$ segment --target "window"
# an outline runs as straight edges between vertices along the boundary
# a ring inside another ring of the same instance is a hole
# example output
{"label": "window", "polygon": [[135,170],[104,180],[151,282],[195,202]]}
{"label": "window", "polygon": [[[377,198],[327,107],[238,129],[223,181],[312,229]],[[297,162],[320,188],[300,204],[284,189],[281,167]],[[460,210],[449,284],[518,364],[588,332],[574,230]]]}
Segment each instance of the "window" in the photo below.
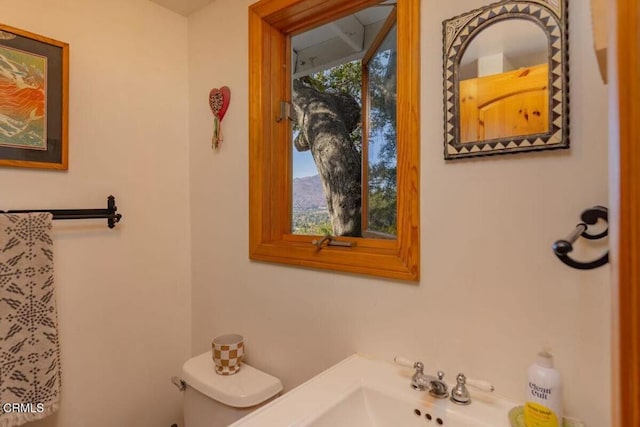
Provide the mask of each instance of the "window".
{"label": "window", "polygon": [[[397,188],[395,231],[377,223],[371,214],[374,196],[385,189],[385,180],[381,178],[379,156],[370,149],[371,141],[363,138],[363,176],[376,176],[376,180],[365,179],[363,237],[339,237],[340,241],[350,243],[351,247],[317,246],[311,242],[320,238],[292,233],[292,176],[291,123],[287,120],[280,120],[282,101],[291,102],[291,36],[348,15],[365,7],[381,3],[369,0],[262,0],[249,7],[250,144],[250,259],[411,280],[419,280],[419,6],[420,0],[397,0],[397,24],[389,27],[364,64],[376,61],[378,66],[388,64],[391,55],[397,55],[397,74],[393,83],[397,85],[396,121],[395,142],[397,150],[392,169],[397,171],[394,181]],[[365,126],[371,131],[371,114],[385,114],[384,110],[364,109]],[[376,134],[383,135],[388,132],[388,121],[373,120],[381,127]],[[388,49],[390,37],[397,37],[397,53]],[[382,81],[374,75],[368,75],[369,82]],[[365,86],[366,91],[376,91]]]}

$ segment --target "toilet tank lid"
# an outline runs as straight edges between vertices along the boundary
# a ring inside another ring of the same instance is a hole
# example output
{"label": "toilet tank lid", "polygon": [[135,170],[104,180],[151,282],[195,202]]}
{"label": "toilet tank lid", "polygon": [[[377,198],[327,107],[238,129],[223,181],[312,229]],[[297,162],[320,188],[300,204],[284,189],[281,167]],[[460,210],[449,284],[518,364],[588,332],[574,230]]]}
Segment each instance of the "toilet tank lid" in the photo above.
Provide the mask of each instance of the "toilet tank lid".
{"label": "toilet tank lid", "polygon": [[183,364],[182,379],[191,387],[211,398],[226,405],[239,408],[244,408],[261,404],[281,391],[283,387],[280,380],[251,366],[244,363],[236,374],[228,376],[219,375],[215,371],[215,365],[212,359],[211,351],[192,358]]}

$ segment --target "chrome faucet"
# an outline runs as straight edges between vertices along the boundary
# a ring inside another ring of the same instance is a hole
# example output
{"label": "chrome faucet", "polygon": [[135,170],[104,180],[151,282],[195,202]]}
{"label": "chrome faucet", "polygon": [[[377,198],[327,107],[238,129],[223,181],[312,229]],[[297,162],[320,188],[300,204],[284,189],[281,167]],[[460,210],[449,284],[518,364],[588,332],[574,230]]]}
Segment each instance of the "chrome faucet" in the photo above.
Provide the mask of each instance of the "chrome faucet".
{"label": "chrome faucet", "polygon": [[412,377],[410,386],[415,390],[422,391],[428,390],[431,396],[442,399],[449,397],[448,385],[443,380],[444,376],[444,372],[440,371],[437,372],[437,377],[429,374],[424,374],[424,365],[421,361],[413,362],[400,356],[396,356],[393,361],[402,366],[409,367],[415,369],[415,373]]}

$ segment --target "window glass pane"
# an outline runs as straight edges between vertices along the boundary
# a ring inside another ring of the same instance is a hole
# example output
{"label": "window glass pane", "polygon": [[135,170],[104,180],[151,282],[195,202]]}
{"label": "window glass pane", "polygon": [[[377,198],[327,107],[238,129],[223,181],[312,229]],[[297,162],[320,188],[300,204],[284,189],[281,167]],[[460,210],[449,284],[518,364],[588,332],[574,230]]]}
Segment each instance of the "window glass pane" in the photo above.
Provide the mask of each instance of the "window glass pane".
{"label": "window glass pane", "polygon": [[[363,181],[364,171],[368,171],[367,158],[363,159],[363,121],[362,94],[363,80],[362,75],[363,59],[374,49],[381,49],[373,62],[377,73],[376,84],[380,85],[384,70],[389,67],[390,60],[388,51],[391,44],[395,53],[395,34],[379,47],[380,38],[388,33],[390,14],[396,10],[392,4],[370,7],[292,37],[291,42],[291,101],[293,113],[292,136],[292,233],[301,234],[361,237],[389,237],[363,234],[363,224],[367,223],[362,201],[369,185]],[[395,141],[392,145],[379,142],[374,147],[377,151],[374,160],[377,165],[388,165],[390,157],[395,158],[395,153],[387,154],[386,150],[395,149]],[[385,112],[376,110],[374,114],[378,125],[383,127],[377,133],[388,131],[380,124]],[[386,181],[375,184],[376,192],[373,196],[377,202],[381,198],[380,190]],[[395,103],[395,93],[392,97],[386,94],[386,101]],[[395,177],[394,182],[393,216],[395,217]],[[375,93],[383,89],[395,89],[395,82],[392,87],[379,87]],[[380,166],[377,166],[375,179],[379,181]]]}
{"label": "window glass pane", "polygon": [[395,25],[367,64],[368,74],[367,96],[369,107],[368,117],[369,129],[368,135],[367,214],[367,231],[379,234],[379,237],[392,237],[396,235],[397,201],[397,182],[396,178],[397,168],[396,96],[397,76],[397,33]]}

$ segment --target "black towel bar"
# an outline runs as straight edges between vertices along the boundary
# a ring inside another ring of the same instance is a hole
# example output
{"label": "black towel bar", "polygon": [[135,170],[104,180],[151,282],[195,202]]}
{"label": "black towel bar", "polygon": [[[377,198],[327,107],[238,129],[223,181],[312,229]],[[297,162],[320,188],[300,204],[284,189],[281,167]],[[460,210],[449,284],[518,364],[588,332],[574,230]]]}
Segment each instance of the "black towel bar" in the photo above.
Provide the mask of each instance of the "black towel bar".
{"label": "black towel bar", "polygon": [[89,219],[107,219],[108,227],[113,229],[123,216],[117,212],[117,208],[114,196],[109,196],[107,200],[107,209],[47,209],[25,210],[18,210],[0,211],[0,213],[23,213],[48,212],[52,214],[54,220],[66,220]]}

